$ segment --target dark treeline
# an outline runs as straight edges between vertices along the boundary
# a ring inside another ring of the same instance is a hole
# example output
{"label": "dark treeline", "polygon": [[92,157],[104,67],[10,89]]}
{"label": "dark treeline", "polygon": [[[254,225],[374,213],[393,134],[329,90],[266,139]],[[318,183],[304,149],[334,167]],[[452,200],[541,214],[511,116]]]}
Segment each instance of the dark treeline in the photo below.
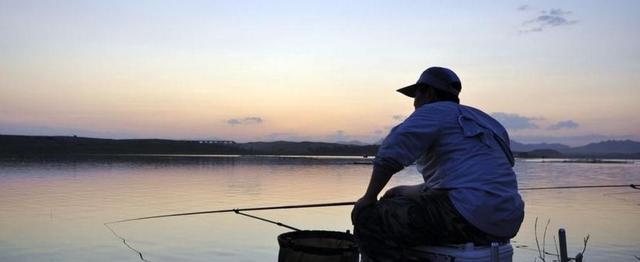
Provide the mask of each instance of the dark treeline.
{"label": "dark treeline", "polygon": [[374,155],[377,150],[378,145],[350,145],[316,142],[287,142],[283,141],[271,142],[229,143],[203,143],[198,141],[152,139],[105,139],[63,136],[34,136],[0,135],[0,155],[61,155],[84,154],[211,154],[234,155],[336,155],[353,156]]}
{"label": "dark treeline", "polygon": [[[36,136],[0,135],[0,155],[8,156],[39,156],[109,154],[187,154],[200,155],[204,154],[223,155],[290,155],[343,156],[374,156],[378,149],[378,145],[355,145],[319,142],[291,142],[285,141],[263,142],[235,143],[228,141],[217,143],[210,141],[205,142],[201,141],[154,139],[105,139],[68,136]],[[580,148],[569,148],[561,151],[550,149],[539,149],[524,151],[514,150],[514,155],[519,158],[596,158],[609,159],[613,158],[632,159],[640,159],[640,153],[633,147],[625,152],[615,153],[616,148],[623,148],[617,144],[637,146],[638,142],[630,141],[606,141],[587,145]],[[595,150],[590,147],[607,146],[605,149]],[[591,151],[582,148],[592,149]]]}

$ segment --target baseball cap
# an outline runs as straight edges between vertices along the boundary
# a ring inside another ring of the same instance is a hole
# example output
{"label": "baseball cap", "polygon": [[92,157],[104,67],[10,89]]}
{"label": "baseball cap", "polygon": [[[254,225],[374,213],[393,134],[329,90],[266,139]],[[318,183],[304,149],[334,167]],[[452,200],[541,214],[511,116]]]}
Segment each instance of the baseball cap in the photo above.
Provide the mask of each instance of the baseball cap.
{"label": "baseball cap", "polygon": [[399,92],[407,96],[411,97],[415,97],[416,90],[421,86],[427,86],[447,92],[457,96],[461,90],[461,82],[457,75],[451,70],[447,68],[441,67],[430,67],[423,72],[418,80],[415,84],[404,87],[397,90]]}

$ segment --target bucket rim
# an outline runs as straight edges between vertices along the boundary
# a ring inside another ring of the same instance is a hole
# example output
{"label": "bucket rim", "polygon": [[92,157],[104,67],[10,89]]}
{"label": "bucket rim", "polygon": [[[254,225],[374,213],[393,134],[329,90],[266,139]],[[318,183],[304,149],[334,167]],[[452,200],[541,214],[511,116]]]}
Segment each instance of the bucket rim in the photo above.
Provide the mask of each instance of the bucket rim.
{"label": "bucket rim", "polygon": [[[353,235],[349,233],[337,231],[317,230],[303,230],[299,231],[293,231],[282,233],[277,237],[280,248],[289,248],[293,250],[316,255],[337,255],[349,252],[358,252],[358,248]],[[315,247],[298,244],[294,240],[294,239],[315,238],[322,238],[320,237],[331,238],[351,242],[345,247],[337,248]]]}

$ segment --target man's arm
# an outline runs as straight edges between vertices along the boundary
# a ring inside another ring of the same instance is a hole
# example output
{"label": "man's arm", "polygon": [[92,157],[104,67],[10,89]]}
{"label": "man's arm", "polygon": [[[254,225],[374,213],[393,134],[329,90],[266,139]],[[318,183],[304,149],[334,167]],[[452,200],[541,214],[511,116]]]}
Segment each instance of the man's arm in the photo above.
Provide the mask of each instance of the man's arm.
{"label": "man's arm", "polygon": [[374,165],[371,177],[366,191],[363,197],[360,198],[355,204],[351,214],[351,218],[354,225],[360,212],[364,208],[372,205],[377,202],[377,197],[381,190],[383,189],[390,179],[398,170],[379,165]]}
{"label": "man's arm", "polygon": [[377,197],[381,191],[386,185],[390,179],[397,171],[391,168],[383,167],[375,164],[372,173],[366,192],[362,198],[369,200],[373,200],[373,202],[377,201]]}
{"label": "man's arm", "polygon": [[[378,195],[388,182],[392,175],[415,162],[429,147],[437,138],[441,124],[442,116],[449,109],[445,108],[441,109],[435,108],[430,109],[424,106],[413,112],[407,119],[397,126],[392,129],[378,149],[374,162],[374,166],[369,184],[363,197],[357,201],[352,212],[352,221],[356,221],[359,212],[365,207],[370,206],[376,203]],[[402,192],[403,196],[405,190],[398,189],[393,192],[393,194]]]}

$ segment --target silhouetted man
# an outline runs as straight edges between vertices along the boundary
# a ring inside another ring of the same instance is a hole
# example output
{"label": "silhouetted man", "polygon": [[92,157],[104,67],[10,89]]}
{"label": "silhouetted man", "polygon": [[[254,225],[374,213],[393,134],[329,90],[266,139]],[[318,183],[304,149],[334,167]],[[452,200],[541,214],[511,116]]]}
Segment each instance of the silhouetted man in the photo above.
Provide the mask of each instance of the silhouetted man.
{"label": "silhouetted man", "polygon": [[[403,122],[392,129],[381,145],[375,159],[371,178],[365,195],[356,202],[351,215],[355,233],[362,255],[372,261],[402,261],[402,249],[407,247],[429,245],[473,243],[477,245],[489,245],[492,241],[504,242],[515,236],[524,217],[524,204],[518,192],[516,177],[512,168],[514,161],[510,148],[508,134],[501,124],[488,115],[477,109],[459,104],[458,94],[461,90],[461,82],[453,71],[440,67],[431,67],[423,72],[416,84],[402,88],[397,91],[414,99],[415,111]],[[414,163],[424,179],[424,184],[391,187],[379,201],[378,196],[393,174]]]}

